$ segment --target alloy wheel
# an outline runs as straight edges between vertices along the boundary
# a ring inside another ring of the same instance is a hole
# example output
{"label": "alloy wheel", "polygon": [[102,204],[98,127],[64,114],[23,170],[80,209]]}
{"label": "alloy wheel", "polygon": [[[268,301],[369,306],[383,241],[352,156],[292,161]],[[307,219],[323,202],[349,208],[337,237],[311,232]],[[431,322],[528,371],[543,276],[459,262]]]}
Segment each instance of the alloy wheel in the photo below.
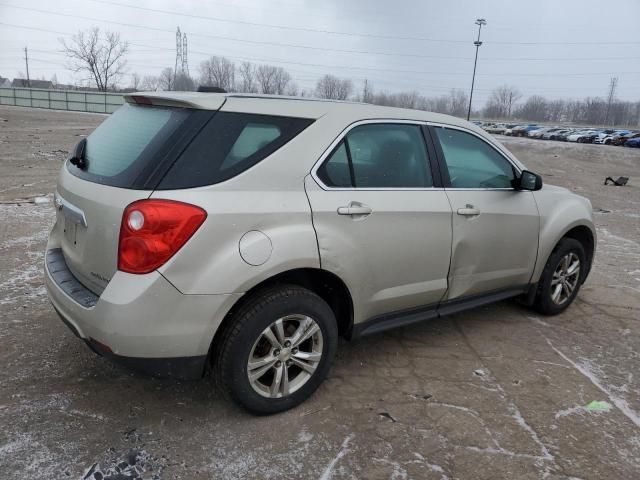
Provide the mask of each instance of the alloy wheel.
{"label": "alloy wheel", "polygon": [[312,377],[322,358],[323,346],[323,335],[318,323],[310,317],[296,314],[283,317],[276,320],[263,331],[255,342],[250,352],[247,364],[247,376],[252,387],[258,394],[268,398],[279,398],[287,396],[300,389]]}
{"label": "alloy wheel", "polygon": [[562,257],[554,272],[551,283],[551,298],[554,303],[558,305],[564,304],[571,296],[578,284],[580,273],[580,261],[578,256],[574,252],[570,252]]}

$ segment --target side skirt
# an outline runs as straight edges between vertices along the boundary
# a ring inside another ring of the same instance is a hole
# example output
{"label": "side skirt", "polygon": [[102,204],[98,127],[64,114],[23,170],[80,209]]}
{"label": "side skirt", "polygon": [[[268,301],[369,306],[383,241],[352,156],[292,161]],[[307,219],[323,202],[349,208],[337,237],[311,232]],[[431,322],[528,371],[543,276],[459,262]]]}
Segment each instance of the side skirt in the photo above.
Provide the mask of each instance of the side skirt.
{"label": "side skirt", "polygon": [[351,339],[355,339],[368,335],[391,329],[405,326],[454,314],[485,305],[521,295],[528,292],[531,287],[527,285],[492,292],[419,307],[390,313],[374,317],[361,323],[354,325],[352,332]]}

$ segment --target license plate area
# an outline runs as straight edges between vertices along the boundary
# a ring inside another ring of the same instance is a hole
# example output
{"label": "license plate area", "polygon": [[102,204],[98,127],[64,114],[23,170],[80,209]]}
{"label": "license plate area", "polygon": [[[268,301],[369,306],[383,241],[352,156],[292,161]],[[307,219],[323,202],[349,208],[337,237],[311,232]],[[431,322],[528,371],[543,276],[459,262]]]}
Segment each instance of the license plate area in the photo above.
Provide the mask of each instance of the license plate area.
{"label": "license plate area", "polygon": [[72,219],[64,215],[64,235],[68,245],[77,245],[77,223]]}

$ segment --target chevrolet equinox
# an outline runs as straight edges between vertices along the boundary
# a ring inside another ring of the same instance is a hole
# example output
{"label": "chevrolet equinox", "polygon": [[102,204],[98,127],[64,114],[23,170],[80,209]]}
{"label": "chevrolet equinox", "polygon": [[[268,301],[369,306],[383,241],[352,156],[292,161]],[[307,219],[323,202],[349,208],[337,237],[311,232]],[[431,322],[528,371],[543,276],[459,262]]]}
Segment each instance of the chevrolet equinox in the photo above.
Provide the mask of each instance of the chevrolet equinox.
{"label": "chevrolet equinox", "polygon": [[543,314],[559,314],[573,302],[591,267],[596,241],[590,201],[565,189],[543,184],[540,176],[527,170],[507,149],[473,124],[450,116],[419,111],[344,102],[237,94],[160,92],[127,94],[124,105],[74,148],[59,175],[55,196],[56,220],[46,248],[45,272],[47,290],[55,310],[70,329],[100,355],[155,375],[196,379],[211,369],[222,392],[249,411],[262,414],[285,410],[301,403],[317,389],[330,368],[339,335],[348,339],[435,318],[516,296]]}

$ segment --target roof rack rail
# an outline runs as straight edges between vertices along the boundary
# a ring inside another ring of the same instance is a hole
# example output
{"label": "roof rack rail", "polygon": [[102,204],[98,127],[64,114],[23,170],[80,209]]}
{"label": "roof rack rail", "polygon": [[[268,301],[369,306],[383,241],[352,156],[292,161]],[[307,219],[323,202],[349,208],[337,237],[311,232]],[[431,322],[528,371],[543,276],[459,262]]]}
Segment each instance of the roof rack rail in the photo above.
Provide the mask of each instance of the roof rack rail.
{"label": "roof rack rail", "polygon": [[226,93],[228,92],[224,89],[220,87],[214,86],[199,86],[197,90],[197,92],[216,93]]}

